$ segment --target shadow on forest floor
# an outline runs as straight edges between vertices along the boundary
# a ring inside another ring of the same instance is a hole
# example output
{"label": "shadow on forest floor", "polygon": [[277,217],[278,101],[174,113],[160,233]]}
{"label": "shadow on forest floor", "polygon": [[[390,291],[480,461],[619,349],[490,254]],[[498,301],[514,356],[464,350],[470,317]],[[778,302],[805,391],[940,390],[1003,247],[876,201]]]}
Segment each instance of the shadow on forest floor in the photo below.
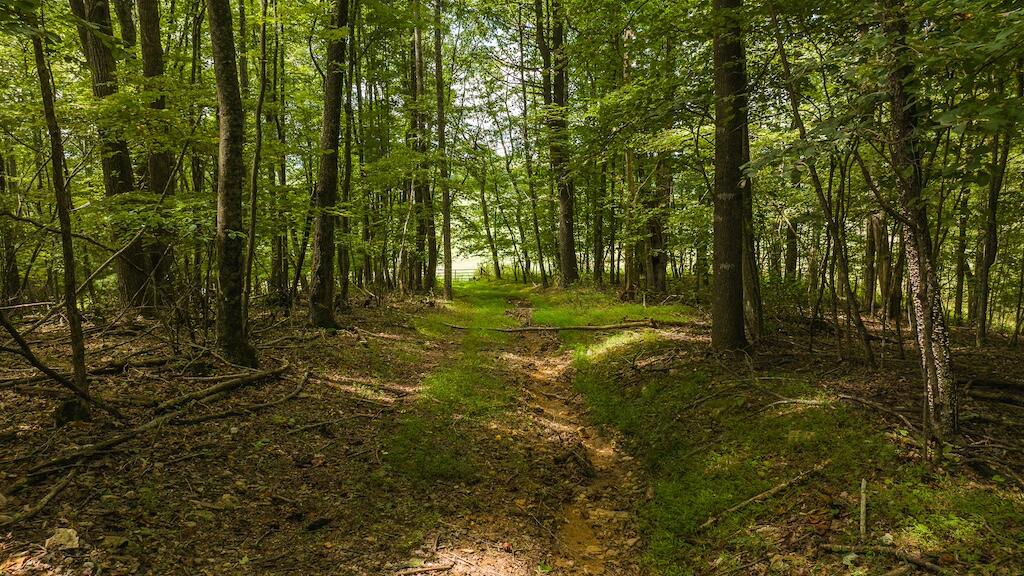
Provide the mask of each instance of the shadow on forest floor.
{"label": "shadow on forest floor", "polygon": [[[477,282],[459,285],[453,304],[423,299],[352,311],[347,328],[333,332],[308,330],[299,318],[262,317],[253,322],[264,365],[291,364],[286,376],[197,403],[184,415],[104,453],[31,477],[31,483],[0,501],[0,516],[34,505],[63,477],[72,478],[40,514],[0,534],[0,574],[387,574],[524,575],[541,574],[883,574],[909,560],[941,564],[955,573],[1018,574],[1024,566],[1024,501],[1010,479],[1015,470],[978,475],[955,461],[939,471],[921,464],[912,431],[878,411],[838,399],[851,394],[913,415],[914,363],[889,361],[886,371],[872,374],[823,351],[808,356],[792,346],[765,350],[742,364],[709,356],[705,327],[688,307],[623,304],[596,290],[546,291],[514,284]],[[91,360],[100,364],[136,351],[136,366],[94,380],[97,391],[118,401],[136,424],[152,418],[154,402],[210,385],[213,376],[233,369],[202,359],[160,357],[159,340],[141,336],[150,326],[140,325],[127,332],[90,339]],[[3,481],[11,486],[39,460],[114,434],[103,420],[52,430],[50,389],[35,383],[0,388]],[[683,324],[674,328],[589,332],[496,332],[493,328],[608,324],[647,318]],[[45,357],[61,358],[60,330],[55,327],[36,345]],[[1015,430],[1009,416],[988,414],[1004,423],[1003,428],[971,428],[975,439]],[[859,538],[860,480],[867,485],[866,535]],[[826,546],[881,546],[881,553],[833,553]],[[61,528],[73,529],[78,546],[45,541]]]}

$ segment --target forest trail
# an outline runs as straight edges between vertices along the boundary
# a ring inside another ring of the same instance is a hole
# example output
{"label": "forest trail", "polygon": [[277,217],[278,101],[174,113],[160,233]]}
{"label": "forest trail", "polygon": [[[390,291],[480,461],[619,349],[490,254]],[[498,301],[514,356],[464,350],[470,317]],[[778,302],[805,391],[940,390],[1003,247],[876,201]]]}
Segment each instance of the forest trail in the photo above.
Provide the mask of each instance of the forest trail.
{"label": "forest trail", "polygon": [[[642,573],[637,556],[639,540],[634,512],[645,489],[632,459],[620,451],[617,440],[588,421],[585,407],[572,387],[572,352],[564,349],[557,334],[527,332],[496,337],[489,329],[508,325],[530,326],[534,307],[522,294],[520,287],[499,285],[487,291],[483,301],[467,312],[483,323],[463,333],[458,352],[450,353],[444,364],[462,373],[445,373],[448,379],[487,380],[509,402],[487,426],[502,431],[495,438],[509,437],[516,445],[487,455],[487,465],[498,477],[503,470],[513,469],[514,497],[508,502],[496,484],[477,484],[478,495],[493,512],[466,527],[461,509],[439,523],[447,528],[434,534],[422,567],[453,566],[443,572],[458,575],[525,575],[538,573],[629,576]],[[502,308],[502,323],[494,323],[492,311]],[[456,415],[448,425],[459,426],[460,415]],[[460,540],[475,542],[473,547],[454,543]],[[458,510],[467,503],[455,503]]]}
{"label": "forest trail", "polygon": [[[625,566],[635,562],[631,557],[640,538],[631,535],[636,531],[635,509],[643,491],[633,459],[621,451],[615,439],[589,422],[579,398],[572,388],[571,352],[563,351],[557,334],[525,332],[517,336],[517,353],[505,355],[524,377],[520,384],[525,393],[522,397],[537,427],[558,433],[571,448],[568,456],[586,468],[586,481],[556,519],[560,524],[555,536],[556,567],[574,569],[583,574],[620,574]],[[508,312],[525,326],[531,325],[533,306],[528,300],[519,299],[509,302],[515,306]]]}

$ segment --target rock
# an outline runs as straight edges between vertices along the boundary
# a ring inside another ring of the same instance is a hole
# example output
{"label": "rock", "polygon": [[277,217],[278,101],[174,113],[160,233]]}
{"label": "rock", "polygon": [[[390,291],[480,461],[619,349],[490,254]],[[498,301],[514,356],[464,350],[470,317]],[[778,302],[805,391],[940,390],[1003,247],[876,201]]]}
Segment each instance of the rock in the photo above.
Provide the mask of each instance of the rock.
{"label": "rock", "polygon": [[70,528],[57,528],[54,533],[44,544],[45,548],[49,550],[65,550],[78,549],[81,545],[79,537],[76,531]]}
{"label": "rock", "polygon": [[894,538],[892,534],[888,533],[886,533],[880,538],[881,542],[885,545],[892,545],[894,541]]}

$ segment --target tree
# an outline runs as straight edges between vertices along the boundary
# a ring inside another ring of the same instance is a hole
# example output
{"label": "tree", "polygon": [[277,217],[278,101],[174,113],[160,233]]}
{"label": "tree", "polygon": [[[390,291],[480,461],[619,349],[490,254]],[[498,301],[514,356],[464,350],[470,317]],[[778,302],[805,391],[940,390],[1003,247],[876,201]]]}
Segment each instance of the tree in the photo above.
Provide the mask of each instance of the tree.
{"label": "tree", "polygon": [[335,328],[334,301],[335,211],[338,195],[339,148],[346,51],[346,41],[348,22],[348,0],[335,0],[328,40],[320,144],[320,157],[319,172],[316,183],[313,247],[311,267],[310,302],[310,322],[314,327]]}
{"label": "tree", "polygon": [[218,264],[218,297],[217,332],[218,344],[226,357],[235,363],[252,367],[256,362],[255,350],[249,345],[243,306],[245,272],[243,254],[245,232],[242,223],[242,199],[245,175],[244,162],[244,114],[237,72],[231,10],[228,0],[210,0],[207,6],[219,115],[219,144],[217,182],[217,218],[216,241]]}
{"label": "tree", "polygon": [[[70,330],[71,356],[73,373],[72,382],[81,395],[88,395],[88,384],[85,362],[85,347],[77,300],[77,289],[75,251],[73,243],[70,218],[72,203],[65,178],[65,159],[62,137],[55,110],[53,83],[43,46],[43,30],[32,35],[32,42],[35,66],[39,83],[48,140],[57,215],[60,228],[61,250],[63,269],[63,290],[64,306]],[[80,404],[74,412],[88,417],[88,407]]]}
{"label": "tree", "polygon": [[714,295],[712,313],[712,345],[719,350],[736,350],[745,348],[743,286],[743,189],[750,184],[742,169],[747,133],[745,63],[741,32],[741,18],[742,0],[715,0],[713,4],[714,32],[715,149],[714,214]]}
{"label": "tree", "polygon": [[435,88],[437,105],[436,109],[437,137],[439,172],[439,182],[442,192],[442,205],[443,279],[443,296],[450,301],[453,297],[453,271],[451,233],[451,197],[447,151],[447,137],[446,94],[444,76],[442,65],[442,24],[443,0],[435,0],[434,17],[434,64]]}

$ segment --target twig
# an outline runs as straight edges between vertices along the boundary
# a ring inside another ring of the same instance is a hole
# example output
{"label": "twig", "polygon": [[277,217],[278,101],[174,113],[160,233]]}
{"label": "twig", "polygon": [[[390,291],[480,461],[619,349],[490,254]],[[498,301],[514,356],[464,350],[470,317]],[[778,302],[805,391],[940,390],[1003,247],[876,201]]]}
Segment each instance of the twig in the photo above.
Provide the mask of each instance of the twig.
{"label": "twig", "polygon": [[396,572],[395,576],[406,576],[434,572],[451,570],[455,565],[454,561],[447,564],[432,566],[426,566],[415,568],[410,568]]}
{"label": "twig", "polygon": [[737,511],[752,503],[760,501],[770,497],[800,482],[809,476],[821,470],[830,463],[830,460],[825,460],[795,477],[775,486],[770,489],[760,493],[718,514],[711,517],[697,528],[701,531],[709,527],[718,521],[721,517]]}
{"label": "twig", "polygon": [[4,521],[0,521],[0,528],[19,523],[29,519],[42,510],[55,497],[68,486],[77,474],[77,469],[72,469],[63,479],[55,484],[51,489],[37,504],[26,510]]}
{"label": "twig", "polygon": [[838,553],[874,553],[887,554],[895,557],[901,560],[936,573],[943,573],[942,567],[920,557],[909,554],[892,547],[872,545],[855,546],[834,544],[824,544],[822,548],[828,551]]}

